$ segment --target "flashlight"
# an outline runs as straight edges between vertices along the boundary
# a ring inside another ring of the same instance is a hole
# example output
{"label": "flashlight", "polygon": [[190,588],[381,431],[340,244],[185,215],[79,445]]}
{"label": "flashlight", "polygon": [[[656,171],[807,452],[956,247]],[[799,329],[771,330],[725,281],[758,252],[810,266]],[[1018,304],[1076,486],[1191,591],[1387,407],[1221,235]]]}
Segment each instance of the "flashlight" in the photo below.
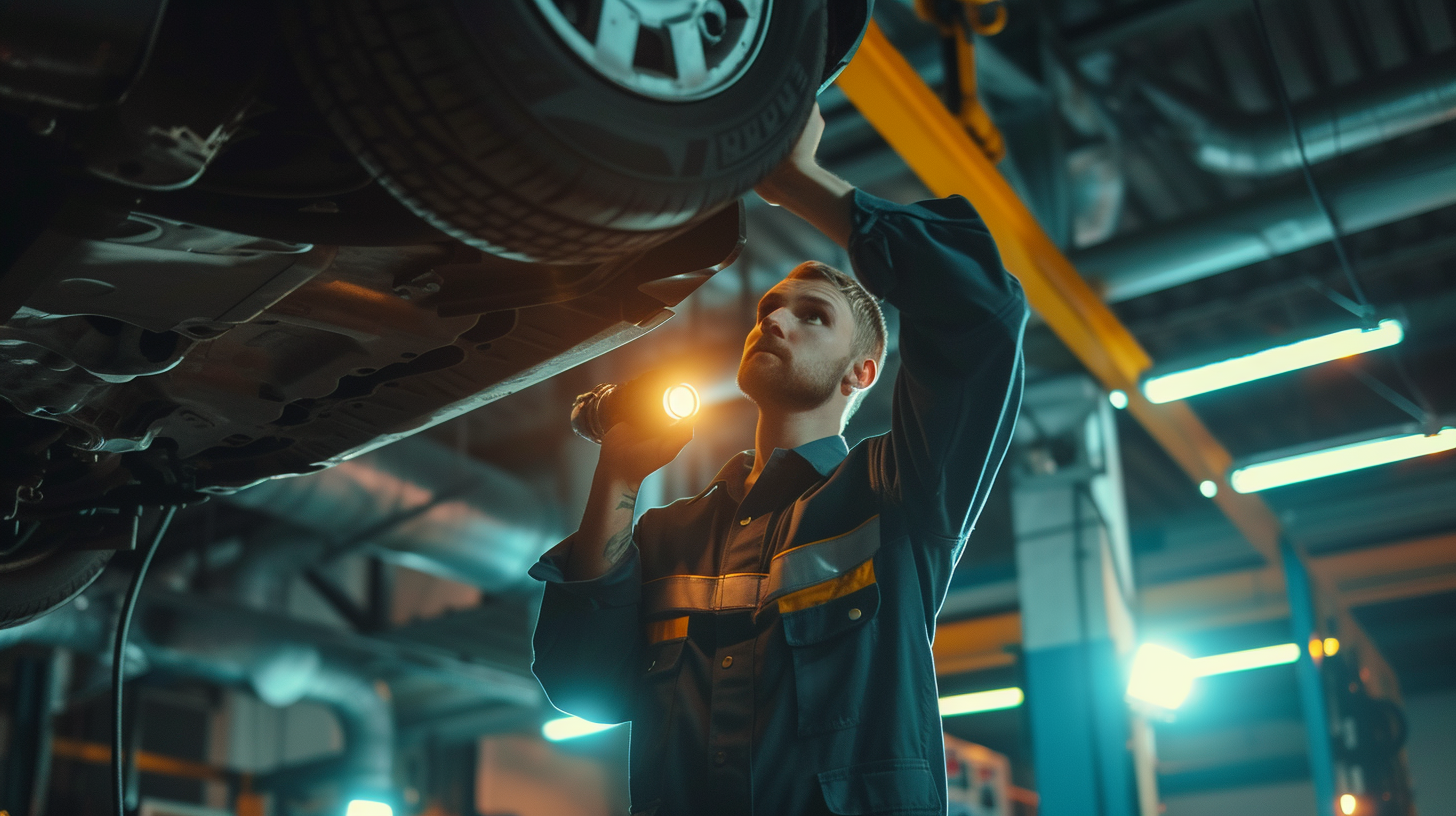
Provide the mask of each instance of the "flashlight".
{"label": "flashlight", "polygon": [[692,385],[684,382],[673,383],[655,374],[642,376],[623,384],[604,383],[577,397],[571,411],[571,427],[581,437],[600,444],[607,431],[621,422],[631,422],[635,424],[664,426],[696,414],[701,404],[699,394]]}

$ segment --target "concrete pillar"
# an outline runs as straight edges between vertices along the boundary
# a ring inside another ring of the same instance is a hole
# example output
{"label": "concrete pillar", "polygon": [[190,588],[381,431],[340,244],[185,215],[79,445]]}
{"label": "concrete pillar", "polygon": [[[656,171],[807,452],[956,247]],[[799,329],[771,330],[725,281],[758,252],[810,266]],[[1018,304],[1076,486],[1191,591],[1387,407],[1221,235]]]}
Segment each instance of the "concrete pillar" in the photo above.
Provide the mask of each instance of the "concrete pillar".
{"label": "concrete pillar", "polygon": [[1074,376],[1027,389],[1011,471],[1028,712],[1041,816],[1156,816],[1158,809],[1151,729],[1125,703],[1126,670],[1136,643],[1132,614],[1133,578],[1114,411],[1102,391],[1088,378]]}

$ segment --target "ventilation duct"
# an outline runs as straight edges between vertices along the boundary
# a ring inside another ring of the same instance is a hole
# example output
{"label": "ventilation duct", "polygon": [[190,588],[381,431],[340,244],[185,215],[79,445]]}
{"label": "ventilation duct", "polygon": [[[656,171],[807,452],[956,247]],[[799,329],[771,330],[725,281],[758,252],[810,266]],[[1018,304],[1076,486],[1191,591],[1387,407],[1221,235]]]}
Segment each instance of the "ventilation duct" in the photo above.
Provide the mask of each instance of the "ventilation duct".
{"label": "ventilation duct", "polygon": [[[247,626],[225,610],[189,610],[188,614],[167,614],[166,610],[144,600],[138,613],[147,624],[127,649],[128,675],[155,670],[204,679],[221,685],[248,688],[267,703],[278,707],[309,699],[332,709],[343,733],[343,752],[317,761],[289,767],[258,777],[258,787],[291,792],[326,779],[340,779],[368,788],[388,788],[393,772],[394,721],[391,703],[358,671],[320,652],[314,645],[280,637],[280,633]],[[39,643],[104,657],[109,655],[113,609],[82,600],[21,626],[0,630],[0,649],[24,643]],[[166,629],[165,645],[158,644],[147,630]],[[164,619],[160,628],[157,620],[159,611]]]}
{"label": "ventilation duct", "polygon": [[530,566],[564,535],[561,511],[537,491],[509,473],[460,454],[417,435],[309,476],[267,481],[227,497],[230,502],[262,512],[326,538],[326,551],[368,543],[380,554],[401,565],[497,592],[523,582]]}
{"label": "ventilation duct", "polygon": [[[1116,303],[1305,249],[1332,240],[1331,228],[1303,185],[1264,198],[1232,203],[1213,214],[1166,225],[1126,239],[1120,239],[1076,253],[1072,260],[1084,275],[1101,283],[1105,300]],[[1350,169],[1325,181],[1322,187],[1345,233],[1356,233],[1456,204],[1456,145],[1445,139],[1421,151],[1401,153],[1374,165]]]}
{"label": "ventilation duct", "polygon": [[[1456,119],[1456,53],[1448,53],[1335,91],[1326,99],[1300,106],[1295,112],[1310,163],[1317,163]],[[1182,131],[1192,145],[1195,161],[1206,170],[1220,174],[1266,176],[1297,170],[1302,160],[1283,113],[1276,111],[1257,116],[1221,116],[1181,94],[1145,79],[1141,84],[1142,92],[1155,107]]]}

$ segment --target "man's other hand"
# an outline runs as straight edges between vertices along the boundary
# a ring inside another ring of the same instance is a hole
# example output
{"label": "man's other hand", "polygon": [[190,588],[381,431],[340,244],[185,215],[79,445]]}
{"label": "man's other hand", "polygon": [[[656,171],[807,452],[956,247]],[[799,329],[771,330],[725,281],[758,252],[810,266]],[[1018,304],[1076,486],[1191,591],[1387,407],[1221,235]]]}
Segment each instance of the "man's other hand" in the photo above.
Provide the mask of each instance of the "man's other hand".
{"label": "man's other hand", "polygon": [[796,188],[802,185],[802,180],[812,168],[817,168],[816,154],[826,125],[817,101],[810,113],[804,129],[788,155],[755,187],[755,191],[768,203],[778,206],[786,204]]}
{"label": "man's other hand", "polygon": [[804,130],[790,153],[755,189],[764,200],[771,204],[783,207],[808,221],[841,247],[848,247],[852,229],[851,206],[853,186],[817,165],[816,154],[826,125],[816,102]]}

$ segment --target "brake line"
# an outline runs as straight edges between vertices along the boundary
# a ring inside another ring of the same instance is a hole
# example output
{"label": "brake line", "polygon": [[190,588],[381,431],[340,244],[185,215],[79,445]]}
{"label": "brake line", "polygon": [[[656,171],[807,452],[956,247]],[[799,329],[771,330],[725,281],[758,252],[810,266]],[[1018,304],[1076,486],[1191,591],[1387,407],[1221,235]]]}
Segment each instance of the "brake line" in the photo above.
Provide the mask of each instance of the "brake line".
{"label": "brake line", "polygon": [[112,698],[113,720],[112,745],[110,761],[113,780],[116,816],[126,816],[123,750],[123,694],[125,650],[132,616],[138,599],[143,580],[163,538],[177,510],[176,505],[166,509],[145,551],[142,561],[133,575],[119,611],[114,640],[112,671]]}

